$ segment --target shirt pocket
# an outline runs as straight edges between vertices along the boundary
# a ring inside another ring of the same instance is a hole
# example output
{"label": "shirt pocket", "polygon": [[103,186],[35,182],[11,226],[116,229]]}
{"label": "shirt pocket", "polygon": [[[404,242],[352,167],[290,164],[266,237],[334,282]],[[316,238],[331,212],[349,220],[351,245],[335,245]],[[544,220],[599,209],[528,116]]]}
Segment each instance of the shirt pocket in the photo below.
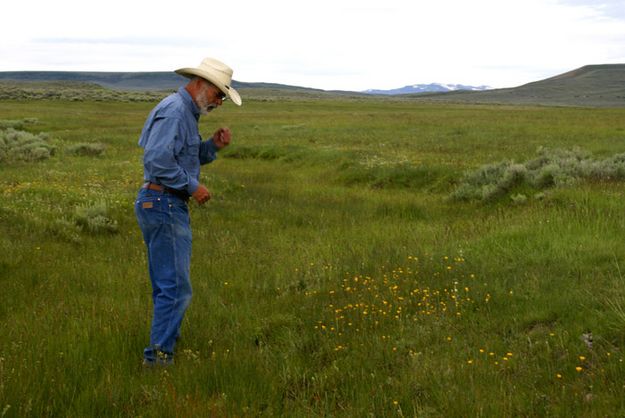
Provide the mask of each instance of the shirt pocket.
{"label": "shirt pocket", "polygon": [[178,157],[178,161],[183,168],[188,171],[196,171],[199,167],[199,153],[201,141],[201,138],[199,134],[190,135],[186,143]]}

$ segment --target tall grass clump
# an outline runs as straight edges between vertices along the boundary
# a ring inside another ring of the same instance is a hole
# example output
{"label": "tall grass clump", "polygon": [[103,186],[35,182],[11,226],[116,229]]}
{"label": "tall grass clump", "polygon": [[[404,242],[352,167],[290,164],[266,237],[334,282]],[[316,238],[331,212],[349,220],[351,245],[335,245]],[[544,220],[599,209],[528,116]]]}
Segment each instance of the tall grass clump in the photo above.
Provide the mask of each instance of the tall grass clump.
{"label": "tall grass clump", "polygon": [[[519,188],[538,190],[543,190],[548,188],[570,186],[582,180],[601,180],[605,181],[616,180],[620,181],[625,179],[625,153],[612,156],[601,160],[593,159],[590,154],[578,148],[569,150],[561,149],[552,149],[541,147],[538,151],[538,157],[523,164],[518,164],[509,160],[498,163],[485,165],[467,174],[451,196],[454,200],[479,200],[488,201],[508,195]],[[512,200],[517,203],[523,199],[523,195],[517,193]]]}
{"label": "tall grass clump", "polygon": [[17,130],[13,128],[9,128],[4,130],[0,130],[0,162],[7,163],[18,161],[23,161],[30,162],[48,159],[54,153],[55,147],[49,143],[49,135],[45,133],[33,134],[28,132]]}

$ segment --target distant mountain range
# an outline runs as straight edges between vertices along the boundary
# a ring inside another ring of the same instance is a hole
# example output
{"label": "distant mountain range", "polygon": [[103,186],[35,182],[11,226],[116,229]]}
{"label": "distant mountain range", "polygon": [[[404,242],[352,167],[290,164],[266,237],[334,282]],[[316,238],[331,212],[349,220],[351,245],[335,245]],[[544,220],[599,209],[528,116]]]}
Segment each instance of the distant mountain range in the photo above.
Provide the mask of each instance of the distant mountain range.
{"label": "distant mountain range", "polygon": [[432,83],[428,84],[422,84],[410,85],[399,88],[387,90],[370,89],[362,92],[363,93],[377,95],[393,95],[410,94],[432,92],[439,92],[437,93],[462,90],[465,91],[482,91],[491,89],[491,87],[485,85],[479,86],[473,86],[458,84],[449,84]]}
{"label": "distant mountain range", "polygon": [[[453,84],[419,84],[391,90],[368,90],[364,92],[330,91],[271,83],[254,83],[233,81],[233,86],[244,91],[246,96],[265,97],[290,97],[327,98],[339,96],[346,97],[385,97],[406,100],[437,102],[565,106],[610,107],[625,107],[625,64],[607,64],[603,65],[588,65],[553,77],[512,88],[500,89],[490,89],[486,86],[468,86]],[[186,83],[184,78],[172,72],[115,73],[109,72],[51,72],[21,71],[19,72],[0,72],[0,81],[31,82],[41,82],[58,81],[96,84],[106,88],[119,90],[160,91],[173,90]]]}

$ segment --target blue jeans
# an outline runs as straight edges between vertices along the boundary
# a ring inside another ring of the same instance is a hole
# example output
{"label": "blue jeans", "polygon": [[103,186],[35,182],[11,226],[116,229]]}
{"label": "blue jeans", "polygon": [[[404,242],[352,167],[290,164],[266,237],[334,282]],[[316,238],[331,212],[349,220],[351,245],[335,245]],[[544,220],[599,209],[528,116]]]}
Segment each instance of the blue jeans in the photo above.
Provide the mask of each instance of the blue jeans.
{"label": "blue jeans", "polygon": [[185,201],[168,193],[144,189],[140,189],[135,205],[135,212],[147,249],[149,273],[152,285],[153,313],[149,346],[144,349],[144,358],[147,363],[170,363],[173,359],[175,345],[183,318],[192,296],[192,290],[189,276],[192,238],[188,208]]}

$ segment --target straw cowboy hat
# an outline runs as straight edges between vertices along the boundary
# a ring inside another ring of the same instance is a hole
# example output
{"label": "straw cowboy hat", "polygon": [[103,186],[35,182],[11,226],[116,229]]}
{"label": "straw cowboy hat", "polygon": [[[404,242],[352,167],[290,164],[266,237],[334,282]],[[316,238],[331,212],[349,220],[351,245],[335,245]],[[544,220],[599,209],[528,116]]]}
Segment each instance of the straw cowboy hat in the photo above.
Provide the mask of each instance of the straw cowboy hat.
{"label": "straw cowboy hat", "polygon": [[242,102],[239,94],[231,85],[233,70],[225,64],[213,58],[205,58],[197,68],[182,68],[175,71],[177,73],[188,78],[198,76],[212,83],[237,105],[240,106]]}

